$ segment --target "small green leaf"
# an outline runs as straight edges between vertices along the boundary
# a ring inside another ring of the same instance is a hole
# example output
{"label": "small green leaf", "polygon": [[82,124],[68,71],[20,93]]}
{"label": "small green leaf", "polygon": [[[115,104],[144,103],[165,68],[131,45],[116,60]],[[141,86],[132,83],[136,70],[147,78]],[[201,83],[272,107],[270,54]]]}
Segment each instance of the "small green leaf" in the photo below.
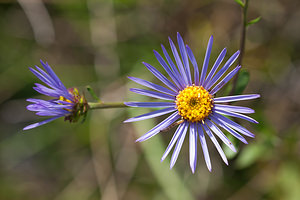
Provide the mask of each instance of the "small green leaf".
{"label": "small green leaf", "polygon": [[250,75],[248,71],[244,69],[242,69],[239,73],[237,81],[237,83],[234,94],[239,95],[237,94],[242,94],[246,87],[249,81]]}
{"label": "small green leaf", "polygon": [[95,93],[93,89],[92,90],[91,86],[87,85],[89,86],[86,86],[86,88],[90,94],[97,102],[101,102],[101,101]]}
{"label": "small green leaf", "polygon": [[266,147],[260,144],[253,144],[249,145],[244,149],[243,150],[240,154],[237,160],[236,159],[236,164],[237,168],[242,169],[248,167],[254,163],[262,157],[263,157],[265,152],[266,152]]}
{"label": "small green leaf", "polygon": [[261,17],[260,16],[256,18],[247,23],[246,26],[249,26],[254,24],[260,21]]}
{"label": "small green leaf", "polygon": [[242,3],[242,0],[235,0],[235,2],[241,6],[243,9],[245,5],[243,1]]}

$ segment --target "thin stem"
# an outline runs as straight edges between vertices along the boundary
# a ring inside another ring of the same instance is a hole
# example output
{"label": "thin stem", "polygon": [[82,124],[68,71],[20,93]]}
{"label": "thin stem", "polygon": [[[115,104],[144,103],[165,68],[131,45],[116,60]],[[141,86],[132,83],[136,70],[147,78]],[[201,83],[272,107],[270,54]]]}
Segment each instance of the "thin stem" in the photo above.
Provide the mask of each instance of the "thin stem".
{"label": "thin stem", "polygon": [[114,108],[120,108],[127,107],[124,103],[120,102],[105,103],[103,102],[97,103],[99,102],[89,102],[88,104],[90,109],[99,109]]}
{"label": "thin stem", "polygon": [[[242,15],[243,19],[243,23],[241,32],[240,47],[240,55],[238,61],[238,65],[242,65],[243,55],[244,57],[245,45],[246,34],[247,20],[247,13],[249,0],[245,0],[245,2]],[[233,85],[231,90],[229,94],[229,95],[233,95],[235,92],[236,87],[238,78],[239,72],[234,76],[233,83]]]}

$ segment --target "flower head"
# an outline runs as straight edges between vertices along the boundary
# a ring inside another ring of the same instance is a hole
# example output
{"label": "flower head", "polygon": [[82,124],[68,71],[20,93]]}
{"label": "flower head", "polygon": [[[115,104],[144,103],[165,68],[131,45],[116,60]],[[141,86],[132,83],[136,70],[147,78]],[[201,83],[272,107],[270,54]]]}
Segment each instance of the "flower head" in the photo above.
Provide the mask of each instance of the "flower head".
{"label": "flower head", "polygon": [[80,95],[76,88],[71,88],[67,89],[60,80],[48,64],[40,61],[45,70],[45,71],[40,68],[36,65],[36,69],[29,68],[32,73],[36,76],[44,83],[49,86],[47,87],[38,83],[35,83],[35,87],[33,87],[38,93],[54,98],[50,100],[34,99],[26,99],[33,104],[27,105],[27,109],[31,111],[35,111],[36,115],[43,116],[47,116],[52,117],[43,121],[26,126],[23,130],[26,130],[34,128],[50,122],[60,117],[64,117],[66,121],[67,120],[71,122],[77,122],[81,115],[85,115],[88,109],[88,105],[86,100],[84,96]]}
{"label": "flower head", "polygon": [[[161,86],[139,78],[129,77],[132,81],[156,91],[133,88],[129,89],[135,93],[167,101],[153,102],[125,102],[126,105],[134,107],[142,107],[163,108],[158,110],[128,119],[124,122],[132,122],[156,117],[171,113],[168,117],[153,128],[136,141],[144,141],[152,137],[161,132],[163,132],[176,125],[179,125],[162,157],[161,161],[163,161],[174,147],[173,154],[171,159],[170,168],[174,166],[186,135],[189,129],[189,152],[190,166],[193,174],[195,170],[197,161],[197,146],[198,136],[202,148],[207,167],[211,172],[211,163],[205,137],[205,133],[211,140],[217,149],[224,162],[228,164],[227,159],[215,136],[216,136],[229,147],[233,152],[237,151],[232,143],[219,127],[220,127],[247,145],[247,142],[243,136],[254,137],[254,134],[235,122],[224,116],[237,117],[255,123],[259,122],[243,114],[255,113],[253,109],[245,107],[228,105],[223,103],[259,98],[261,96],[257,94],[242,95],[219,97],[214,97],[217,92],[240,70],[241,66],[236,67],[220,80],[229,68],[239,56],[239,51],[233,54],[222,67],[218,68],[226,55],[226,48],[223,49],[208,74],[207,73],[213,40],[212,36],[210,37],[207,48],[201,72],[199,73],[197,62],[190,48],[184,43],[182,38],[178,32],[177,37],[179,48],[179,54],[172,40],[169,37],[169,41],[175,62],[171,59],[164,46],[161,46],[166,60],[154,49],[155,56],[168,75],[170,76],[171,80],[167,78],[155,68],[147,63],[143,63],[151,73],[163,83],[166,87]],[[190,66],[191,61],[193,68],[193,74]]]}

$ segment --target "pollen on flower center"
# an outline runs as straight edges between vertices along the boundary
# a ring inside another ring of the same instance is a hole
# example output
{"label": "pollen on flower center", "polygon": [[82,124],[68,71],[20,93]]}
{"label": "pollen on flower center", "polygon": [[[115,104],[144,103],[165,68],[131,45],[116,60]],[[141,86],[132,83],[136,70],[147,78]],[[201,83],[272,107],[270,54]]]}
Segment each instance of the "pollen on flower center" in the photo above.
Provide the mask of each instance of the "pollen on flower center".
{"label": "pollen on flower center", "polygon": [[206,90],[201,86],[196,86],[192,85],[194,86],[189,86],[184,89],[185,90],[180,91],[176,98],[176,107],[183,119],[187,120],[191,122],[197,122],[201,121],[207,117],[212,111],[213,103],[213,99],[212,97],[207,90]]}
{"label": "pollen on flower center", "polygon": [[79,92],[77,88],[69,88],[68,90],[69,94],[71,94],[73,98],[73,100],[72,101],[62,96],[59,97],[59,100],[71,103],[72,107],[71,109],[64,108],[64,110],[66,110],[70,112],[70,114],[65,116],[65,121],[76,122],[77,122],[80,117],[80,116],[84,115],[85,116],[89,108],[87,101],[84,96],[79,94]]}
{"label": "pollen on flower center", "polygon": [[69,100],[62,96],[61,97],[60,95],[59,100],[69,102],[67,103],[71,103],[73,102]]}

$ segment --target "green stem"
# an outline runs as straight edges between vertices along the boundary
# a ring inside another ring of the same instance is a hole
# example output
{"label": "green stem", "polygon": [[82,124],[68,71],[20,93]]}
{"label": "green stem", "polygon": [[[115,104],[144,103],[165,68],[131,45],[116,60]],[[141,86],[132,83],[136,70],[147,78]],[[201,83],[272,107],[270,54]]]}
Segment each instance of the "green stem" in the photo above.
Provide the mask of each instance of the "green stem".
{"label": "green stem", "polygon": [[109,103],[99,102],[100,103],[96,102],[89,102],[88,104],[90,109],[99,109],[114,108],[120,108],[127,107],[124,103],[120,102],[113,102]]}
{"label": "green stem", "polygon": [[[243,19],[242,31],[241,32],[240,49],[240,55],[238,61],[238,65],[242,65],[242,62],[244,54],[245,48],[246,31],[247,23],[247,13],[249,0],[245,0],[245,2],[242,15]],[[236,87],[238,78],[239,72],[234,76],[233,83],[233,85],[231,90],[229,94],[229,95],[233,95],[235,92]]]}

